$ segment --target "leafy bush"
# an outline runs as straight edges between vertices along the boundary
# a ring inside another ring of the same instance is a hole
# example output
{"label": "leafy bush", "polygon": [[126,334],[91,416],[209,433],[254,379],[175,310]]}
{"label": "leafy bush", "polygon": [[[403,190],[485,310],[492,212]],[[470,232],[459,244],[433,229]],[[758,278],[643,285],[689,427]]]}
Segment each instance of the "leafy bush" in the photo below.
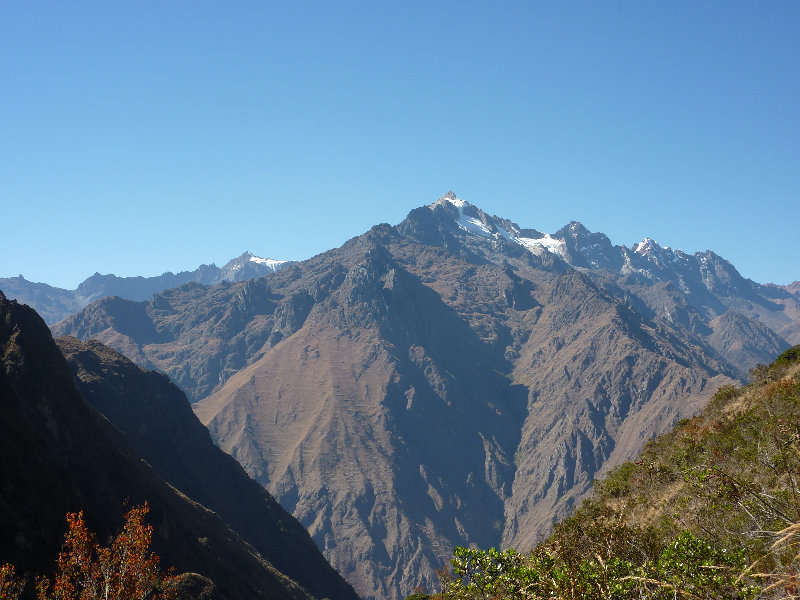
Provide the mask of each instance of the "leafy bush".
{"label": "leafy bush", "polygon": [[[149,551],[153,530],[152,526],[145,524],[144,520],[150,509],[146,504],[130,510],[125,516],[125,524],[121,532],[105,547],[95,542],[95,534],[86,527],[82,512],[67,514],[68,530],[56,564],[56,569],[52,583],[48,577],[36,578],[37,600],[171,600],[175,599],[174,579],[171,575],[162,573],[159,568],[159,557]],[[0,600],[15,600],[20,597],[26,583],[16,576],[13,565],[3,565],[0,569]]]}
{"label": "leafy bush", "polygon": [[709,543],[687,531],[682,533],[652,559],[640,554],[639,562],[614,555],[605,557],[587,548],[583,557],[575,563],[570,556],[563,556],[560,548],[547,543],[539,545],[529,556],[523,556],[510,549],[505,551],[456,548],[452,562],[453,572],[440,573],[442,588],[441,598],[453,600],[486,600],[498,598],[510,600],[541,600],[555,598],[566,600],[626,600],[632,598],[672,599],[677,598],[720,598],[744,600],[755,598],[758,589],[739,577],[744,567],[743,553],[717,550]]}
{"label": "leafy bush", "polygon": [[21,597],[25,587],[25,580],[16,575],[14,566],[9,564],[0,566],[0,600],[16,600]]}

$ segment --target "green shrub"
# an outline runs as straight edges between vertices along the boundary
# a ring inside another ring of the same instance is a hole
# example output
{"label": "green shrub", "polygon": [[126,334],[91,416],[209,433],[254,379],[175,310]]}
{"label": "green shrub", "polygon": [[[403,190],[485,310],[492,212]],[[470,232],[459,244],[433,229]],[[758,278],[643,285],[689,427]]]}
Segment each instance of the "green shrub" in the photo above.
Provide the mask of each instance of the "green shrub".
{"label": "green shrub", "polygon": [[800,362],[800,345],[796,345],[788,349],[779,355],[772,364],[772,366],[781,366],[791,364],[796,362]]}

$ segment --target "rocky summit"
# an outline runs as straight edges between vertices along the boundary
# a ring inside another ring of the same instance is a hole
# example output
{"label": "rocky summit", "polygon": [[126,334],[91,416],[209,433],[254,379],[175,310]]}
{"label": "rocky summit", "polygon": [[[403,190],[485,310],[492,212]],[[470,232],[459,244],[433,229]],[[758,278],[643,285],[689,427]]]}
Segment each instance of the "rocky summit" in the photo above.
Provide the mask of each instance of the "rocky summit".
{"label": "rocky summit", "polygon": [[446,565],[455,545],[529,547],[583,499],[597,476],[637,454],[647,440],[698,411],[719,386],[742,380],[749,369],[800,340],[800,299],[789,290],[748,281],[713,251],[691,255],[646,240],[628,249],[574,221],[551,235],[519,226],[450,194],[414,210],[397,226],[381,224],[335,249],[257,279],[207,286],[195,282],[158,293],[145,303],[106,297],[53,327],[57,334],[102,340],[141,365],[163,371],[184,390],[214,439],[306,527],[327,558],[363,598],[400,598],[419,586],[434,587],[436,569]]}

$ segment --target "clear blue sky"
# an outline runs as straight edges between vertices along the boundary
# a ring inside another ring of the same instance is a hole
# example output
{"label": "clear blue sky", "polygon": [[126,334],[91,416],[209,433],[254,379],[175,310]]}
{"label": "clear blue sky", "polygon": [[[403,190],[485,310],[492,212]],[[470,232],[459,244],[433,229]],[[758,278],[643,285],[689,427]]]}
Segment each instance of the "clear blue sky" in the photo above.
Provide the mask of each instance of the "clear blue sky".
{"label": "clear blue sky", "polygon": [[0,6],[0,272],[72,289],[92,272],[151,275],[225,261],[248,249],[264,257],[302,259],[336,246],[380,222],[399,223],[412,208],[434,201],[450,189],[489,212],[550,233],[574,219],[628,247],[645,236],[689,252],[713,249],[758,282],[800,280],[797,255],[800,214],[800,1],[746,2],[302,2],[46,2],[6,0]]}

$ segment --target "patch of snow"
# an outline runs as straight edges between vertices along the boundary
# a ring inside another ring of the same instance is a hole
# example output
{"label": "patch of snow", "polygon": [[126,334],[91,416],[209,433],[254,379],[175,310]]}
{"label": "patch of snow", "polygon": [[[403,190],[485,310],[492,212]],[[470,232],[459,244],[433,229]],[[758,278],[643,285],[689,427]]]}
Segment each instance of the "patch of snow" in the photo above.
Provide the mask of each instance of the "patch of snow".
{"label": "patch of snow", "polygon": [[660,247],[656,241],[651,238],[646,237],[642,240],[643,241],[633,245],[632,250],[641,255],[643,255],[655,249]]}
{"label": "patch of snow", "polygon": [[517,242],[530,250],[538,247],[542,247],[552,253],[564,256],[565,252],[565,245],[563,241],[553,238],[548,234],[545,234],[544,237],[535,239],[521,237],[516,239]]}
{"label": "patch of snow", "polygon": [[263,258],[252,255],[249,260],[258,264],[261,264],[273,269],[273,270],[290,261],[285,260],[279,260],[268,258]]}
{"label": "patch of snow", "polygon": [[490,237],[492,234],[491,230],[479,219],[465,215],[462,209],[470,203],[458,198],[446,198],[447,202],[458,208],[459,213],[459,217],[456,224],[463,230],[480,235],[483,237]]}
{"label": "patch of snow", "polygon": [[501,226],[497,225],[496,227],[500,236],[501,236],[507,240],[512,241],[517,241],[515,237],[513,236]]}
{"label": "patch of snow", "polygon": [[[457,223],[460,228],[470,232],[478,234],[482,236],[487,237],[491,235],[490,229],[482,222],[477,218],[466,216],[461,213]],[[460,212],[461,208],[459,208]]]}

